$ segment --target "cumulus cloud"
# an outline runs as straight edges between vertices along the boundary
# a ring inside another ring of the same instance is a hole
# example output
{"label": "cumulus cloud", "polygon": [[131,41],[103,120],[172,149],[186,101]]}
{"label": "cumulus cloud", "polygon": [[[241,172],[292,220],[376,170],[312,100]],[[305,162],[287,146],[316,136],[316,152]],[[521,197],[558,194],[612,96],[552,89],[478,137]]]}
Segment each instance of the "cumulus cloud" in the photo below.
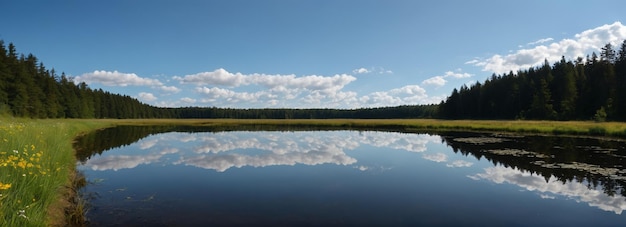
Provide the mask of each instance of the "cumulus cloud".
{"label": "cumulus cloud", "polygon": [[248,85],[259,85],[271,89],[279,89],[283,88],[296,89],[298,88],[310,90],[337,90],[342,88],[349,83],[357,79],[353,76],[345,74],[330,76],[320,76],[314,75],[298,77],[292,74],[288,75],[248,74],[236,73],[231,73],[221,68],[211,72],[205,72],[179,77],[177,76],[173,78],[184,84],[192,84],[200,86],[206,85],[221,86],[236,87]]}
{"label": "cumulus cloud", "polygon": [[422,104],[429,103],[430,99],[426,93],[426,90],[421,87],[417,85],[406,85],[406,86],[399,88],[392,89],[387,91],[374,92],[368,95],[359,98],[360,104],[362,106],[390,106],[407,105]]}
{"label": "cumulus cloud", "polygon": [[386,69],[382,67],[378,67],[364,68],[362,67],[352,70],[353,75],[354,74],[368,74],[372,73],[383,74],[393,74],[393,71],[391,70]]}
{"label": "cumulus cloud", "polygon": [[423,85],[433,85],[439,87],[444,86],[447,82],[444,78],[443,76],[434,76],[436,77],[432,77],[423,81],[422,82]]}
{"label": "cumulus cloud", "polygon": [[563,56],[568,59],[574,59],[578,57],[583,57],[594,51],[597,51],[606,44],[609,43],[616,46],[626,38],[626,27],[619,22],[611,23],[587,30],[575,35],[573,39],[564,39],[557,42],[553,42],[549,39],[542,39],[531,44],[543,44],[527,49],[521,49],[506,55],[501,55],[497,54],[485,59],[476,59],[465,62],[468,64],[481,67],[483,71],[488,71],[501,74],[511,71],[517,71],[521,69],[525,69],[543,64],[545,58],[550,62],[558,61]]}
{"label": "cumulus cloud", "polygon": [[251,102],[257,102],[259,98],[263,95],[264,92],[258,92],[254,93],[246,92],[237,92],[227,89],[215,87],[210,88],[204,87],[199,88],[195,88],[197,92],[204,95],[206,97],[200,101],[206,103],[217,102],[223,100],[228,103]]}
{"label": "cumulus cloud", "polygon": [[246,83],[244,74],[238,73],[231,73],[222,68],[215,70],[211,72],[203,72],[182,77],[175,76],[174,79],[179,81],[184,84],[207,85],[219,85],[235,87],[245,85]]}
{"label": "cumulus cloud", "polygon": [[[207,72],[194,74],[181,77],[175,77],[173,78],[183,84],[190,84],[198,86],[193,90],[197,93],[203,96],[199,99],[201,103],[210,103],[216,106],[251,106],[264,107],[280,105],[290,101],[296,105],[310,104],[309,105],[324,103],[327,106],[335,105],[340,106],[349,102],[354,102],[356,93],[341,91],[346,85],[356,80],[354,76],[343,74],[339,74],[332,76],[320,76],[316,75],[298,76],[292,74],[286,75],[251,74],[231,73],[223,69],[218,69],[212,72]],[[236,88],[247,85],[256,87],[259,91],[250,91],[249,87],[245,87],[249,91],[240,91]],[[292,107],[305,107],[303,106],[289,106]]]}
{"label": "cumulus cloud", "polygon": [[175,86],[160,86],[156,88],[158,89],[165,92],[172,93],[177,93],[181,91],[181,89],[180,89]]}
{"label": "cumulus cloud", "polygon": [[544,43],[549,42],[554,40],[554,39],[549,37],[549,38],[540,39],[536,41],[528,43],[527,45],[535,45]]}
{"label": "cumulus cloud", "polygon": [[[322,76],[314,75],[298,77],[294,75],[277,75],[228,73],[227,71],[220,69],[213,75],[222,75],[217,79],[208,76],[203,80],[198,80],[197,74],[187,77],[181,77],[175,78],[183,83],[207,84],[207,81],[211,81],[215,84],[229,85],[229,87],[212,86],[199,86],[193,90],[202,96],[197,102],[210,104],[216,106],[248,106],[267,107],[285,105],[295,108],[327,107],[336,108],[351,108],[379,106],[409,105],[430,103],[430,100],[424,89],[417,85],[410,85],[385,91],[377,92],[362,96],[352,91],[344,91],[345,86],[357,79],[353,76],[345,74],[330,76]],[[256,91],[241,91],[236,88],[244,85],[255,85],[266,89]],[[230,78],[229,80],[223,78]]]}
{"label": "cumulus cloud", "polygon": [[196,103],[197,100],[192,98],[186,97],[184,97],[179,100],[184,103],[191,104]]}
{"label": "cumulus cloud", "polygon": [[141,92],[139,94],[139,99],[144,101],[148,101],[149,102],[157,100],[157,99],[158,98],[151,93]]}
{"label": "cumulus cloud", "polygon": [[[204,72],[182,76],[175,76],[166,83],[176,82],[180,85],[163,84],[158,79],[149,79],[140,77],[133,73],[125,73],[101,71],[83,74],[78,79],[92,83],[100,83],[108,85],[125,86],[133,85],[138,86],[149,86],[156,92],[138,91],[137,98],[153,105],[164,107],[177,107],[198,104],[220,107],[245,108],[356,108],[424,104],[439,102],[441,98],[428,96],[425,90],[417,85],[408,85],[390,90],[374,92],[367,94],[360,94],[355,91],[345,90],[346,86],[358,79],[354,76],[346,74],[338,74],[330,76],[313,75],[299,76],[292,74],[276,75],[257,73],[248,74],[238,73],[232,73],[224,69],[220,68],[210,72]],[[370,69],[360,68],[355,71],[366,72],[362,69],[367,70],[371,73],[393,73],[381,67]],[[458,78],[467,76],[460,72],[446,72],[443,77],[453,77]],[[170,99],[163,99],[163,97],[182,92],[181,96]]]}
{"label": "cumulus cloud", "polygon": [[458,69],[457,72],[449,71],[445,72],[444,77],[451,77],[459,79],[462,78],[468,78],[473,76],[472,74],[466,73],[461,73]]}
{"label": "cumulus cloud", "polygon": [[365,68],[357,68],[359,69],[354,69],[352,72],[356,74],[359,74],[370,73],[371,71]]}
{"label": "cumulus cloud", "polygon": [[468,73],[464,73],[459,69],[457,69],[457,72],[452,71],[448,71],[443,74],[445,75],[439,76],[435,76],[427,79],[423,81],[422,82],[423,85],[429,85],[439,87],[444,86],[448,81],[444,78],[450,78],[448,77],[459,79],[472,77],[473,75]]}
{"label": "cumulus cloud", "polygon": [[99,83],[108,86],[123,86],[121,87],[130,86],[160,86],[164,85],[157,79],[143,78],[133,73],[123,73],[116,71],[111,72],[109,71],[100,71],[96,70],[96,71],[90,73],[86,73],[76,77],[75,81],[79,82],[92,83]]}

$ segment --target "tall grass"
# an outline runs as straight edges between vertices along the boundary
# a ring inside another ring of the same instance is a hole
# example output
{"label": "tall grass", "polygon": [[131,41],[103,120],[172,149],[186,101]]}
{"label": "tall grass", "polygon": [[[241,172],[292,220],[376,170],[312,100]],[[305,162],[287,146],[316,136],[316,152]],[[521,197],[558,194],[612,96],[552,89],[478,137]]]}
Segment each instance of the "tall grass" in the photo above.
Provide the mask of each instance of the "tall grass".
{"label": "tall grass", "polygon": [[102,122],[92,122],[81,120],[38,120],[6,118],[0,118],[0,226],[40,226],[63,225],[65,216],[64,211],[67,199],[62,197],[71,189],[71,180],[70,176],[74,175],[76,159],[72,147],[72,141],[79,133],[93,130],[106,125]]}
{"label": "tall grass", "polygon": [[295,119],[291,120],[279,119],[162,119],[150,119],[134,120],[104,120],[113,124],[124,125],[177,125],[200,126],[222,126],[255,125],[307,126],[320,127],[352,128],[367,129],[393,129],[407,131],[478,131],[524,133],[555,135],[605,136],[626,138],[626,123],[622,122],[565,121],[537,121],[515,120],[447,120],[425,119]]}

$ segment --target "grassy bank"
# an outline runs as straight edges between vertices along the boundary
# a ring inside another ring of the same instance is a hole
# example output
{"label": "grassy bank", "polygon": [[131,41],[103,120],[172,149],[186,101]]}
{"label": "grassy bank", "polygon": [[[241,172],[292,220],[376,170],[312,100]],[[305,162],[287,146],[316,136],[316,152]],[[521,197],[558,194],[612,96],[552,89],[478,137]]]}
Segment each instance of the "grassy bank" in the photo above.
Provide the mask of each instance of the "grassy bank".
{"label": "grassy bank", "polygon": [[111,119],[97,120],[35,120],[4,117],[0,119],[0,218],[0,226],[41,226],[58,225],[65,222],[65,209],[69,206],[68,195],[72,193],[72,178],[75,172],[76,158],[72,149],[72,142],[78,134],[113,125],[170,125],[193,126],[236,126],[240,125],[310,127],[371,130],[382,129],[388,130],[432,132],[441,131],[485,131],[518,133],[583,135],[584,136],[606,136],[626,138],[626,123],[565,122],[545,121],[486,121],[458,120],[454,121],[415,119],[382,119],[364,120],[360,119],[300,120],[215,119],[141,119],[115,120]]}
{"label": "grassy bank", "polygon": [[293,126],[316,127],[332,127],[362,129],[377,129],[381,128],[396,129],[406,131],[479,131],[524,133],[556,135],[600,136],[617,137],[626,138],[626,123],[622,122],[605,122],[599,123],[591,121],[509,121],[487,120],[446,120],[424,119],[302,119],[286,120],[280,119],[276,120],[270,119],[143,119],[141,120],[101,120],[112,124],[125,125],[177,125],[200,126],[226,126],[249,125],[274,125]]}
{"label": "grassy bank", "polygon": [[76,159],[73,152],[72,143],[73,139],[81,133],[91,131],[105,126],[109,123],[104,122],[83,120],[40,120],[5,118],[0,118],[0,226],[49,226],[62,225],[65,221],[65,209],[70,205],[66,198],[71,192],[72,175],[74,175]]}

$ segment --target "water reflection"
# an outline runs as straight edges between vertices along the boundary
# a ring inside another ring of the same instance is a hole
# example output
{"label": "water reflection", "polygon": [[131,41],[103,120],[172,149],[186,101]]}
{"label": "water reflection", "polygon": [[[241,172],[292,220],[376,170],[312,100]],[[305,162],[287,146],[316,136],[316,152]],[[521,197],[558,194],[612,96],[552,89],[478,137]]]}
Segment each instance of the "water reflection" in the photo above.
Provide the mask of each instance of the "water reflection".
{"label": "water reflection", "polygon": [[454,152],[473,156],[479,160],[484,158],[490,161],[495,165],[499,164],[507,168],[523,170],[541,176],[547,181],[552,177],[563,183],[574,182],[585,182],[589,188],[601,188],[604,193],[611,196],[617,194],[626,196],[626,171],[624,167],[626,163],[626,143],[619,141],[585,138],[526,136],[471,134],[464,133],[443,133],[442,140],[452,147]]}
{"label": "water reflection", "polygon": [[572,181],[562,182],[556,177],[552,176],[547,179],[541,176],[533,174],[527,171],[500,166],[485,168],[485,172],[468,176],[474,180],[485,179],[493,182],[499,184],[507,183],[516,185],[526,190],[540,192],[540,198],[555,199],[555,196],[563,196],[567,198],[586,203],[592,207],[596,207],[602,210],[614,212],[616,214],[621,214],[626,208],[626,198],[621,195],[617,195],[611,196],[600,190],[586,186],[581,182]]}
{"label": "water reflection", "polygon": [[[101,171],[108,170],[112,170],[116,171],[122,169],[129,169],[134,168],[142,164],[149,164],[153,162],[158,162],[164,155],[177,153],[179,149],[173,148],[165,148],[160,151],[149,154],[143,155],[113,155],[95,158],[88,161],[83,165],[93,170]],[[141,149],[147,149],[146,147]]]}
{"label": "water reflection", "polygon": [[[208,133],[171,133],[153,136],[149,138],[140,140],[136,145],[139,150],[150,151],[131,155],[127,154],[113,155],[92,158],[84,162],[82,166],[95,170],[116,170],[136,167],[142,164],[148,164],[156,162],[163,162],[162,157],[168,154],[178,154],[177,158],[166,164],[193,166],[222,172],[234,167],[239,168],[247,166],[256,167],[303,164],[308,165],[333,164],[338,165],[351,165],[357,163],[356,159],[346,154],[345,150],[353,150],[362,145],[368,145],[376,147],[383,147],[414,152],[425,152],[428,141],[438,141],[439,137],[420,134],[405,134],[374,132],[364,132],[358,133],[343,131],[334,131],[330,132],[292,132],[288,133],[280,132],[230,132]],[[176,144],[177,148],[168,148],[172,144]],[[194,140],[193,146],[185,144]],[[361,165],[360,170],[367,169]],[[427,154],[424,158],[429,159]]]}
{"label": "water reflection", "polygon": [[[269,207],[273,203],[294,205],[303,212],[300,220],[312,220],[319,216],[305,216],[311,212],[317,214],[346,213],[355,217],[375,217],[381,220],[393,216],[407,224],[459,224],[465,211],[471,216],[498,216],[503,220],[490,220],[502,224],[520,224],[506,218],[515,218],[516,212],[506,213],[507,209],[528,213],[583,212],[580,208],[572,205],[562,206],[560,211],[531,203],[525,195],[540,201],[553,201],[558,204],[574,201],[594,210],[619,216],[626,208],[625,186],[626,172],[624,168],[626,151],[624,142],[581,138],[524,136],[472,133],[443,133],[436,135],[408,133],[365,131],[222,131],[212,128],[195,129],[191,128],[158,127],[154,128],[132,128],[104,130],[98,135],[88,135],[79,145],[80,169],[103,178],[110,173],[125,172],[112,178],[130,177],[118,186],[108,186],[105,193],[116,194],[116,188],[129,188],[128,194],[120,198],[140,198],[173,194],[182,195],[181,190],[191,190],[189,194],[200,195],[208,200],[197,200],[196,210],[212,210],[219,214],[229,214],[233,210],[249,210],[261,204],[275,215],[281,215],[281,208]],[[147,185],[146,194],[130,194],[133,186],[128,186],[138,179]],[[164,176],[171,176],[169,182],[183,185],[179,188],[161,186],[148,179],[168,181]],[[496,211],[482,205],[487,201],[505,208]],[[390,212],[376,215],[369,207],[377,207]],[[424,222],[420,217],[439,217],[436,222]],[[462,210],[450,215],[450,203]],[[169,207],[177,200],[149,200],[155,202],[167,201]],[[608,224],[613,224],[611,217],[601,216]],[[187,174],[189,172],[197,173],[186,178],[175,174]],[[183,209],[190,204],[185,203],[171,209]],[[469,222],[464,224],[482,225],[490,222]],[[369,223],[346,219],[348,223]],[[443,214],[457,217],[448,219],[443,218]],[[583,223],[572,216],[573,223]],[[209,205],[216,202],[223,201],[221,205]],[[186,179],[191,186],[184,186]]]}

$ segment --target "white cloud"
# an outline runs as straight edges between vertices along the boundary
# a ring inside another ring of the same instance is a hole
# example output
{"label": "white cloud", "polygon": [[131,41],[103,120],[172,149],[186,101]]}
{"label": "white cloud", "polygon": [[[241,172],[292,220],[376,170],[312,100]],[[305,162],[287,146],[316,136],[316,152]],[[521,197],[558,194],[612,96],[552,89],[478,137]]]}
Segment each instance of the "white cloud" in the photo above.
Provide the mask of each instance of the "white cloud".
{"label": "white cloud", "polygon": [[[310,75],[304,76],[297,76],[292,74],[282,75],[275,75],[256,73],[251,74],[233,73],[221,68],[210,72],[205,72],[187,75],[182,77],[176,76],[165,84],[156,79],[141,78],[135,74],[100,71],[83,74],[79,79],[87,81],[119,86],[138,85],[149,86],[157,92],[136,91],[140,94],[136,98],[154,105],[164,107],[177,107],[198,104],[220,107],[245,108],[353,108],[425,104],[439,102],[441,97],[429,97],[424,89],[416,85],[410,85],[385,91],[380,91],[367,94],[360,94],[355,91],[344,90],[346,86],[358,79],[354,76],[346,74],[338,74],[331,76]],[[392,73],[392,71],[380,67],[370,69],[369,73]],[[466,77],[466,74],[459,72],[446,72],[445,77]],[[160,94],[167,96],[176,93],[184,93],[179,97],[164,99]],[[170,84],[176,82],[180,83],[180,87]]]}
{"label": "white cloud", "polygon": [[192,98],[186,97],[184,97],[179,100],[184,103],[191,104],[196,103],[197,100]]}
{"label": "white cloud", "polygon": [[406,85],[406,86],[399,88],[392,89],[387,91],[374,92],[368,95],[358,98],[359,102],[361,106],[373,107],[378,106],[389,106],[408,105],[423,104],[430,103],[430,100],[424,89],[417,85]]}
{"label": "white cloud", "polygon": [[461,69],[457,69],[456,72],[452,71],[448,71],[443,74],[445,75],[439,76],[435,76],[427,79],[423,81],[422,82],[423,85],[430,85],[438,87],[442,87],[443,86],[448,82],[445,78],[449,78],[450,77],[458,79],[467,78],[471,77],[474,75],[467,73],[463,73],[462,74]]}
{"label": "white cloud", "polygon": [[359,69],[354,69],[352,72],[356,74],[359,74],[370,73],[371,71],[365,68],[357,68]]}
{"label": "white cloud", "polygon": [[444,78],[443,76],[434,76],[436,77],[432,77],[423,81],[422,82],[423,85],[431,85],[439,87],[444,86],[447,82]]}
{"label": "white cloud", "polygon": [[341,89],[346,85],[356,80],[356,78],[348,74],[335,75],[331,77],[325,76],[310,75],[310,76],[297,77],[294,75],[273,75],[255,74],[248,77],[247,79],[255,84],[261,85],[271,89],[280,89],[284,88],[289,89],[304,89],[312,91],[321,90],[331,92],[337,91]]}
{"label": "white cloud", "polygon": [[479,63],[482,61],[479,59],[474,59],[470,60],[464,63],[467,64],[474,65]]}
{"label": "white cloud", "polygon": [[[294,75],[240,74],[232,74],[220,69],[215,75],[230,75],[219,78],[234,78],[235,83],[220,79],[220,83],[231,85],[231,89],[217,86],[212,87],[204,86],[194,88],[195,92],[203,96],[197,101],[215,106],[227,107],[242,106],[272,107],[311,108],[319,107],[340,108],[350,108],[422,104],[431,103],[426,91],[418,85],[410,85],[385,91],[376,92],[360,97],[356,92],[343,90],[346,85],[357,79],[353,76],[345,74],[340,74],[332,76],[320,76],[314,75],[298,77]],[[239,85],[254,85],[266,88],[258,91],[239,91],[235,89]],[[181,76],[176,80],[189,82],[195,81],[202,85],[208,80],[199,81],[197,76],[186,78]]]}
{"label": "white cloud", "polygon": [[445,71],[444,77],[451,77],[459,79],[462,78],[468,78],[473,76],[473,75],[468,73],[464,73],[458,72],[456,73],[452,71],[447,71],[446,73]]}
{"label": "white cloud", "polygon": [[554,40],[554,39],[549,37],[549,38],[540,39],[536,41],[528,43],[527,45],[535,45],[544,43],[549,42]]}
{"label": "white cloud", "polygon": [[356,69],[352,70],[352,73],[357,74],[367,74],[371,73],[386,74],[393,74],[393,71],[391,70],[386,69],[382,67],[372,67],[369,69],[361,67],[361,68]]}
{"label": "white cloud", "polygon": [[219,85],[235,87],[245,85],[244,75],[240,73],[231,73],[221,68],[215,70],[211,72],[205,72],[189,75],[182,77],[175,76],[174,79],[179,81],[184,84],[207,85]]}
{"label": "white cloud", "polygon": [[123,73],[116,71],[111,72],[107,71],[100,71],[96,70],[96,71],[90,73],[86,73],[76,77],[75,81],[79,82],[92,83],[99,83],[108,86],[121,86],[123,87],[131,85],[132,86],[160,86],[164,85],[157,79],[143,78],[133,73]]}
{"label": "white cloud", "polygon": [[257,102],[260,97],[265,93],[261,92],[252,93],[248,92],[236,92],[232,90],[215,87],[212,88],[202,87],[200,88],[196,88],[196,92],[203,94],[206,97],[200,101],[206,103],[214,102],[218,102],[223,101],[227,103],[252,102]]}
{"label": "white cloud", "polygon": [[292,74],[288,75],[251,74],[247,75],[239,73],[231,73],[221,68],[211,72],[206,72],[189,75],[182,77],[175,77],[173,78],[185,84],[206,85],[237,87],[248,85],[259,85],[271,89],[293,89],[322,90],[336,91],[342,88],[349,83],[357,79],[353,76],[345,74],[330,76],[320,76],[314,75],[298,77]]}
{"label": "white cloud", "polygon": [[[574,39],[565,39],[544,45],[539,45],[529,49],[520,49],[511,54],[505,55],[494,55],[486,59],[474,59],[465,63],[481,67],[483,71],[488,71],[501,74],[511,71],[515,72],[521,69],[525,69],[543,64],[545,58],[550,62],[558,61],[563,56],[567,59],[574,59],[578,57],[584,57],[592,52],[598,52],[605,44],[610,43],[615,46],[619,45],[626,37],[626,27],[619,22],[605,25],[584,31],[575,35]],[[541,44],[552,41],[553,40],[543,39]]]}
{"label": "white cloud", "polygon": [[177,93],[181,91],[182,90],[174,86],[161,86],[157,88],[159,89],[159,90],[170,93]]}
{"label": "white cloud", "polygon": [[153,101],[157,100],[157,97],[152,94],[153,93],[140,92],[139,95],[139,99],[150,102]]}

